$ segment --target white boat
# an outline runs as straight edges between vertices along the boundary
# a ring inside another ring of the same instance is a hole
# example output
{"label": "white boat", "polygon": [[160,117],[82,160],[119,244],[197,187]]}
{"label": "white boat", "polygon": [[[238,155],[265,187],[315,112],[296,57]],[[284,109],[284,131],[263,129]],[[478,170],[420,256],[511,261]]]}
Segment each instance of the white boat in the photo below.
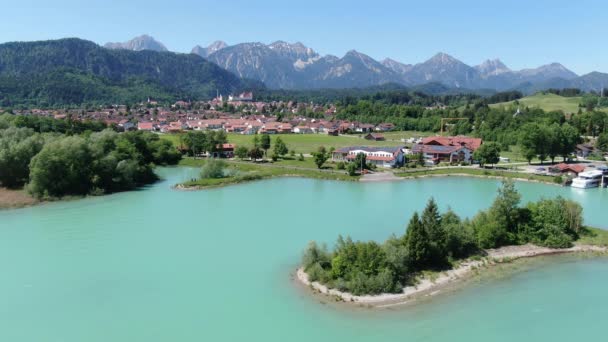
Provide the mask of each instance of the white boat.
{"label": "white boat", "polygon": [[577,188],[592,188],[599,187],[601,183],[603,175],[603,172],[598,170],[588,171],[579,173],[578,177],[574,178],[572,182],[571,186]]}

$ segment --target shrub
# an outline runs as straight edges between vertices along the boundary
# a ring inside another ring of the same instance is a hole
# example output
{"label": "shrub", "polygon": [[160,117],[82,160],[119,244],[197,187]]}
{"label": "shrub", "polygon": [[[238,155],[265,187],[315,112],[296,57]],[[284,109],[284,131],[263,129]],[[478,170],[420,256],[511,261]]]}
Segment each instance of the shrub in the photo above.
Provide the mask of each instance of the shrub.
{"label": "shrub", "polygon": [[224,169],[226,168],[227,164],[223,161],[219,159],[215,159],[211,158],[213,159],[208,159],[204,165],[201,170],[200,177],[203,179],[208,179],[212,178],[214,179],[221,178],[225,177]]}
{"label": "shrub", "polygon": [[573,246],[573,241],[572,237],[558,230],[548,236],[544,241],[540,241],[539,244],[546,247],[553,248],[569,248]]}
{"label": "shrub", "polygon": [[346,166],[344,162],[339,162],[336,164],[336,168],[339,170],[345,170]]}

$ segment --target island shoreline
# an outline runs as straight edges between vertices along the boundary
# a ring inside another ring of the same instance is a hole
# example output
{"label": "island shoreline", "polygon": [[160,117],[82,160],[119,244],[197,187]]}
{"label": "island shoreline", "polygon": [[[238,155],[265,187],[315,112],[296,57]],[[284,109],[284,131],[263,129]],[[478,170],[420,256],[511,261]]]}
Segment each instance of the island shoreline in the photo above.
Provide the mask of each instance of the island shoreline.
{"label": "island shoreline", "polygon": [[425,278],[420,278],[416,285],[404,287],[402,293],[389,293],[374,295],[367,295],[357,296],[350,293],[332,289],[318,282],[310,282],[306,273],[301,266],[295,272],[295,281],[313,294],[349,305],[356,305],[379,309],[405,305],[414,303],[422,299],[431,297],[444,292],[475,277],[478,270],[488,269],[498,265],[510,264],[518,260],[547,256],[571,254],[595,254],[608,255],[608,247],[592,245],[576,245],[570,248],[562,249],[549,248],[528,244],[520,246],[507,246],[495,249],[486,250],[487,254],[482,260],[467,259],[454,268],[443,272],[435,279]]}

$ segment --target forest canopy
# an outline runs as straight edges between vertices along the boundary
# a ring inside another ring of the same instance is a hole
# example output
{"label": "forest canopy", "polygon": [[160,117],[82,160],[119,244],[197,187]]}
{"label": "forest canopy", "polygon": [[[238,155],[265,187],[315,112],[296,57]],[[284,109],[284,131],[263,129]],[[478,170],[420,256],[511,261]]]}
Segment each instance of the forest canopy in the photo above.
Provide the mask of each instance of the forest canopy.
{"label": "forest canopy", "polygon": [[[73,195],[100,194],[128,190],[155,181],[157,177],[153,171],[154,165],[164,165],[175,164],[181,159],[181,155],[169,141],[159,139],[155,134],[141,131],[121,133],[94,123],[68,123],[64,121],[38,117],[19,117],[5,114],[0,117],[0,185],[8,187],[24,187],[37,198],[52,198]],[[84,130],[85,126],[98,131]]]}

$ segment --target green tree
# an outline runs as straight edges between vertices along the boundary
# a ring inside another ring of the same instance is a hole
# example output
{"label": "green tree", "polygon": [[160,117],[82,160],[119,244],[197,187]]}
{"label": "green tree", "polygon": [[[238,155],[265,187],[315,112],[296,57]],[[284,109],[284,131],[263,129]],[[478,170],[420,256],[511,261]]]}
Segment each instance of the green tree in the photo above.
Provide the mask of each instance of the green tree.
{"label": "green tree", "polygon": [[442,225],[446,235],[446,251],[449,257],[453,259],[458,259],[465,258],[477,252],[478,250],[474,233],[468,223],[463,223],[459,217],[451,210],[449,210],[442,215]]}
{"label": "green tree", "polygon": [[315,163],[319,169],[321,169],[323,165],[328,159],[328,154],[324,146],[320,146],[316,152],[313,152],[313,158]]}
{"label": "green tree", "polygon": [[248,154],[248,149],[244,146],[238,146],[235,150],[235,154],[238,158],[242,160],[246,158]]}
{"label": "green tree", "polygon": [[429,245],[430,247],[431,258],[428,266],[433,267],[441,267],[445,266],[447,262],[446,257],[447,257],[446,246],[446,234],[442,223],[442,219],[437,204],[432,197],[428,202],[422,214],[421,219],[422,226],[426,231],[430,241]]}
{"label": "green tree", "polygon": [[561,126],[557,123],[555,123],[550,126],[546,128],[546,132],[547,136],[546,135],[547,144],[546,148],[548,156],[551,160],[551,163],[554,164],[555,162],[555,158],[560,155],[560,153],[562,150],[563,139]]}
{"label": "green tree", "polygon": [[559,137],[560,135],[560,155],[566,160],[570,154],[574,153],[576,146],[580,140],[580,135],[578,131],[571,125],[567,123],[561,126],[560,132]]}
{"label": "green tree", "polygon": [[539,153],[542,148],[540,145],[543,143],[542,132],[539,126],[535,123],[530,123],[521,127],[519,137],[519,142],[522,154],[525,159],[530,163],[533,158],[539,155]]}
{"label": "green tree", "polygon": [[21,186],[28,181],[30,170],[29,165],[31,160],[42,148],[44,144],[44,140],[41,135],[28,128],[20,128],[12,127],[4,130],[0,130],[0,183],[7,187],[16,187]]}
{"label": "green tree", "polygon": [[367,169],[366,156],[364,153],[358,153],[353,161],[353,165],[354,163],[360,170],[361,172],[363,169]]}
{"label": "green tree", "polygon": [[582,208],[578,203],[559,197],[555,199],[544,199],[528,205],[531,215],[531,222],[527,227],[528,239],[535,243],[549,247],[558,248],[567,248],[572,246],[572,242],[577,239],[582,226]]}
{"label": "green tree", "polygon": [[286,145],[280,137],[278,137],[275,139],[274,148],[274,154],[278,156],[282,157],[288,153],[289,152],[287,147]]}
{"label": "green tree", "polygon": [[224,178],[225,174],[224,170],[226,169],[227,165],[224,161],[219,159],[213,158],[209,158],[205,163],[201,169],[200,176],[203,179],[211,179]]}
{"label": "green tree", "polygon": [[85,195],[91,190],[91,170],[89,167],[92,161],[91,154],[86,142],[83,138],[74,136],[63,138],[46,144],[38,154],[31,160],[30,167],[30,181],[28,189],[33,195],[39,198],[52,197],[60,197],[71,194],[74,195]]}
{"label": "green tree", "polygon": [[604,152],[608,152],[608,132],[607,132],[600,134],[597,139],[596,146],[599,150]]}
{"label": "green tree", "polygon": [[408,252],[409,266],[412,270],[423,270],[430,265],[432,257],[432,248],[430,244],[430,238],[428,235],[427,231],[424,227],[417,212],[415,212],[409,222],[404,240]]}
{"label": "green tree", "polygon": [[261,146],[260,137],[258,135],[254,135],[253,140],[253,147],[261,148]]}
{"label": "green tree", "polygon": [[189,132],[182,136],[182,140],[187,149],[187,153],[191,156],[198,156],[198,155],[206,152],[208,147],[207,134],[204,132],[198,131],[193,132]]}
{"label": "green tree", "polygon": [[254,162],[263,157],[263,152],[261,148],[257,147],[253,147],[248,151],[249,156]]}
{"label": "green tree", "polygon": [[347,164],[346,168],[349,176],[354,176],[356,175],[358,170],[359,170],[357,165],[356,164],[351,162]]}
{"label": "green tree", "polygon": [[492,142],[487,142],[482,145],[474,152],[473,156],[474,160],[478,161],[481,167],[487,164],[495,164],[499,162],[501,149],[498,143]]}
{"label": "green tree", "polygon": [[472,224],[476,230],[479,239],[479,243],[482,248],[492,248],[511,243],[517,243],[520,236],[521,228],[522,211],[519,207],[521,197],[515,188],[514,182],[510,180],[504,180],[498,191],[498,195],[487,212],[483,212],[479,214],[472,220]]}
{"label": "green tree", "polygon": [[269,135],[267,134],[262,134],[260,142],[260,148],[264,150],[264,155],[267,155],[267,151],[271,146],[271,140]]}

